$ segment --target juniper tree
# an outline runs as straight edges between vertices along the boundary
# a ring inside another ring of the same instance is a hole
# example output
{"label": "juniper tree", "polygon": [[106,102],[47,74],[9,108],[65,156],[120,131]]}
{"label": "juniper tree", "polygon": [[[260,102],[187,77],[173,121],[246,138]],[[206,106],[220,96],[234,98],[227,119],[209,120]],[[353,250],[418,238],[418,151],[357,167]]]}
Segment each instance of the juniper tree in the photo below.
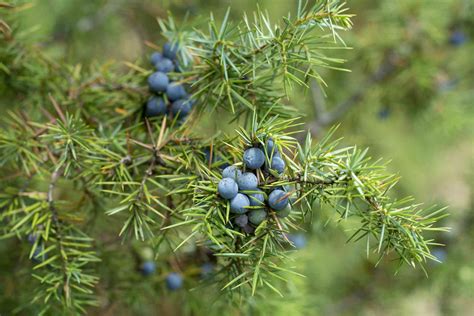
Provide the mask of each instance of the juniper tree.
{"label": "juniper tree", "polygon": [[[267,295],[285,295],[285,282],[289,274],[300,274],[291,268],[289,255],[295,246],[287,234],[292,231],[303,231],[302,224],[312,220],[318,205],[329,205],[342,219],[357,218],[360,224],[349,240],[367,242],[367,255],[388,256],[403,264],[424,269],[425,261],[437,259],[430,253],[430,247],[437,244],[431,233],[446,230],[435,223],[446,214],[441,207],[424,208],[410,198],[396,199],[390,194],[399,179],[385,170],[385,162],[370,159],[367,149],[343,145],[333,138],[334,128],[322,139],[315,141],[305,130],[301,116],[291,105],[290,91],[297,86],[308,88],[312,79],[324,87],[326,83],[321,75],[321,69],[342,70],[343,60],[330,57],[331,50],[345,47],[340,33],[352,28],[351,17],[344,5],[336,1],[318,2],[314,7],[300,1],[294,12],[275,23],[262,9],[232,22],[228,11],[219,24],[211,13],[206,26],[179,24],[171,17],[159,21],[165,46],[148,43],[153,60],[89,66],[71,65],[53,60],[40,50],[29,33],[21,28],[16,14],[30,5],[17,0],[12,4],[0,3],[1,17],[1,99],[10,107],[2,118],[2,130],[0,135],[2,187],[0,199],[1,237],[11,240],[11,250],[18,259],[23,252],[32,261],[19,260],[31,274],[31,283],[15,311],[38,311],[42,314],[85,314],[91,306],[105,306],[98,291],[108,291],[107,299],[124,301],[136,299],[132,293],[142,280],[139,273],[152,278],[153,292],[159,296],[168,289],[204,287],[226,297],[225,304],[217,299],[216,306],[260,300]],[[223,193],[218,185],[224,177],[240,191]],[[166,89],[155,88],[156,71],[167,76]],[[161,98],[167,108],[155,112],[156,98]],[[212,128],[202,127],[207,115],[216,122]],[[185,306],[191,312],[200,306],[196,299]],[[171,84],[183,86],[188,91],[168,91]],[[107,256],[122,259],[123,266],[116,266]]]}

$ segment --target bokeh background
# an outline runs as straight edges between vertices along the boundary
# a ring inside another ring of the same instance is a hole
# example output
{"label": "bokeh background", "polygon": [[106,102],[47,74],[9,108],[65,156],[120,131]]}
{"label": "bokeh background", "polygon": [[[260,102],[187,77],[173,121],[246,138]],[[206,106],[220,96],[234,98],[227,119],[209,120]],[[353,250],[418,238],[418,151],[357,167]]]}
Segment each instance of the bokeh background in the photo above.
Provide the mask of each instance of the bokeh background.
{"label": "bokeh background", "polygon": [[[474,215],[473,211],[474,95],[474,3],[470,0],[358,0],[347,2],[351,13],[355,14],[353,31],[340,34],[349,49],[332,50],[326,53],[347,60],[345,66],[350,72],[321,70],[328,85],[324,90],[314,84],[310,91],[296,89],[291,101],[304,117],[315,138],[320,138],[331,126],[339,123],[338,136],[344,137],[343,144],[370,147],[371,156],[392,160],[388,168],[402,176],[397,194],[414,196],[427,204],[449,205],[450,216],[441,223],[453,229],[439,237],[444,246],[433,250],[442,263],[428,264],[428,278],[422,271],[403,268],[395,275],[396,265],[386,260],[375,268],[375,258],[367,258],[364,243],[345,243],[351,232],[351,222],[337,223],[337,216],[330,209],[316,209],[314,221],[304,235],[295,236],[301,249],[294,254],[294,264],[307,278],[295,277],[286,300],[271,296],[265,303],[277,315],[474,315]],[[166,17],[168,10],[180,21],[188,14],[191,20],[205,19],[211,10],[218,20],[230,6],[232,18],[237,19],[256,8],[255,0],[153,0],[38,0],[32,10],[26,10],[21,23],[36,34],[43,50],[58,61],[86,64],[124,60],[143,63],[151,51],[143,42],[164,43],[155,17]],[[154,315],[155,305],[165,314],[173,315],[182,312],[179,297],[163,298],[148,297],[147,304],[120,304],[120,310],[106,311],[111,315]],[[296,8],[296,1],[282,0],[261,0],[257,3],[276,21]],[[146,292],[146,287],[137,286],[137,297]],[[8,296],[0,298],[0,306],[8,303]],[[251,304],[257,311],[260,302],[256,301]],[[252,314],[250,307],[241,314]]]}

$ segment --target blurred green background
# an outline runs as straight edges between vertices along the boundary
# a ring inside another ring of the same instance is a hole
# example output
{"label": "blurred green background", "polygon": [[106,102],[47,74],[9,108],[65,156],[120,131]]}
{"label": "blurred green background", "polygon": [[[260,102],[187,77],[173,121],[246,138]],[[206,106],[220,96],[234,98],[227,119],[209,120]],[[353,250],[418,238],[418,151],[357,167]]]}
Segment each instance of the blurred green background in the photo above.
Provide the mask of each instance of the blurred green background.
{"label": "blurred green background", "polygon": [[[307,228],[306,243],[295,255],[294,264],[307,278],[294,278],[293,292],[284,301],[270,297],[267,302],[253,302],[273,307],[273,314],[281,315],[474,315],[474,221],[473,206],[474,98],[474,6],[472,0],[398,0],[347,1],[351,13],[355,14],[353,31],[340,34],[350,49],[326,51],[332,56],[346,59],[347,72],[321,70],[328,85],[323,91],[314,85],[312,91],[295,90],[291,101],[305,118],[316,139],[334,124],[341,123],[337,133],[344,138],[344,143],[370,147],[370,155],[392,160],[388,168],[402,177],[398,190],[400,195],[412,195],[427,204],[449,205],[450,216],[441,224],[452,227],[451,232],[439,237],[446,247],[435,249],[435,254],[443,263],[428,264],[428,277],[420,270],[404,268],[395,276],[396,266],[387,260],[374,268],[376,258],[367,257],[364,243],[346,243],[352,228],[351,222],[337,224],[337,216],[329,209],[316,210],[313,225]],[[188,0],[153,1],[149,0],[38,0],[32,10],[24,11],[23,27],[33,27],[44,52],[60,61],[83,64],[123,60],[145,62],[151,51],[143,42],[163,43],[155,17],[166,17],[168,10],[180,21],[188,12],[191,19],[206,18],[211,10],[219,18],[230,5],[234,19],[239,19],[243,12],[252,12],[256,7],[255,0]],[[280,0],[259,0],[259,6],[268,11],[274,22],[296,8],[296,1]],[[158,298],[154,302],[164,314],[177,314],[179,299],[171,298],[165,305]],[[129,315],[154,313],[142,306],[129,306],[121,311],[108,312]]]}

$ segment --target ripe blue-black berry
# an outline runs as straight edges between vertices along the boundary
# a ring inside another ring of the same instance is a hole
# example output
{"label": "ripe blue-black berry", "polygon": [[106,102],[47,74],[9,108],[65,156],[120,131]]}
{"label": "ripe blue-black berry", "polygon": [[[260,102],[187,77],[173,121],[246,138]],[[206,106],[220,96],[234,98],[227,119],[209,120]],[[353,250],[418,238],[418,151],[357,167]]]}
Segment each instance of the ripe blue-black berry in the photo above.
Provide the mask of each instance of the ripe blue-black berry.
{"label": "ripe blue-black berry", "polygon": [[222,172],[223,179],[224,178],[231,178],[237,181],[238,177],[242,175],[242,173],[240,169],[238,167],[234,166],[227,166]]}
{"label": "ripe blue-black berry", "polygon": [[175,272],[171,272],[166,278],[166,284],[168,289],[173,291],[178,289],[182,287],[183,283],[183,280],[181,275]]}
{"label": "ripe blue-black berry", "polygon": [[175,101],[186,97],[186,92],[184,88],[181,84],[176,83],[172,83],[167,86],[166,93],[167,96],[170,101]]}
{"label": "ripe blue-black berry", "polygon": [[288,204],[288,197],[286,192],[282,190],[276,189],[271,192],[268,199],[269,206],[273,209],[277,211],[280,211],[284,209]]}
{"label": "ripe blue-black berry", "polygon": [[167,75],[165,73],[161,72],[156,72],[154,73],[148,77],[148,83],[151,91],[155,92],[156,93],[165,92],[167,87],[169,83],[169,79]]}
{"label": "ripe blue-black berry", "polygon": [[151,54],[150,59],[151,64],[154,65],[161,60],[162,60],[163,57],[161,53],[157,52],[155,52]]}
{"label": "ripe blue-black berry", "polygon": [[252,173],[248,172],[244,173],[238,177],[237,181],[239,188],[241,191],[246,190],[254,190],[257,188],[258,184],[258,180],[256,176]]}
{"label": "ripe blue-black berry", "polygon": [[163,56],[170,59],[175,59],[176,57],[176,55],[179,49],[179,47],[177,43],[171,44],[173,43],[168,42],[164,44],[163,49]]}
{"label": "ripe blue-black berry", "polygon": [[161,115],[165,114],[167,110],[167,106],[163,98],[154,96],[147,101],[145,109],[145,116],[148,117],[152,117]]}
{"label": "ripe blue-black berry", "polygon": [[232,199],[231,200],[230,207],[230,211],[233,213],[239,214],[243,214],[247,212],[247,207],[250,205],[248,197],[243,194],[239,193]]}
{"label": "ripe blue-black berry", "polygon": [[265,160],[265,156],[262,150],[258,148],[250,148],[245,151],[243,156],[243,160],[247,168],[252,169],[257,169],[261,167],[264,164]]}
{"label": "ripe blue-black berry", "polygon": [[275,170],[276,171],[280,174],[284,172],[285,166],[286,165],[284,161],[281,157],[275,156],[272,158],[271,165],[271,169]]}
{"label": "ripe blue-black berry", "polygon": [[178,116],[178,118],[182,118],[187,116],[190,113],[191,109],[191,102],[190,104],[189,100],[181,99],[176,101],[172,104],[171,110],[174,116]]}
{"label": "ripe blue-black berry", "polygon": [[243,214],[235,218],[234,221],[236,225],[243,228],[244,227],[248,224],[248,219],[247,215]]}
{"label": "ripe blue-black berry", "polygon": [[154,273],[156,269],[156,265],[154,261],[146,261],[142,264],[141,269],[141,271],[144,276],[146,276],[150,275]]}
{"label": "ripe blue-black berry", "polygon": [[234,198],[237,194],[239,189],[237,183],[231,178],[225,178],[220,181],[218,185],[218,189],[219,195],[225,199],[230,199]]}
{"label": "ripe blue-black berry", "polygon": [[248,218],[251,223],[255,225],[259,225],[261,223],[265,220],[267,216],[267,212],[266,211],[262,209],[263,210],[253,210],[248,213]]}
{"label": "ripe blue-black berry", "polygon": [[166,58],[161,59],[163,60],[158,61],[155,65],[156,69],[160,72],[168,73],[169,72],[173,72],[175,67],[173,62],[170,59]]}

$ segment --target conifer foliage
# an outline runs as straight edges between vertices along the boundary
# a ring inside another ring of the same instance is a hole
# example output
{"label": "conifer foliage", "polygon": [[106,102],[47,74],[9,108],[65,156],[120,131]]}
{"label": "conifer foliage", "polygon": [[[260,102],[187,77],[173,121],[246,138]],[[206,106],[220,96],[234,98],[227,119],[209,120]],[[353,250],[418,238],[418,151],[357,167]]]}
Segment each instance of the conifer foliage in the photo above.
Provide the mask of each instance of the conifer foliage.
{"label": "conifer foliage", "polygon": [[[422,207],[410,198],[395,200],[389,194],[398,179],[385,171],[383,163],[370,159],[367,150],[343,146],[332,138],[333,130],[317,143],[309,134],[299,142],[305,129],[297,112],[290,105],[289,92],[296,85],[306,87],[310,79],[325,84],[319,72],[323,68],[339,70],[342,61],[328,56],[330,50],[344,45],[339,33],[351,29],[351,16],[339,1],[319,1],[314,7],[299,1],[296,11],[275,24],[263,10],[231,22],[228,11],[219,24],[211,14],[207,27],[199,28],[178,24],[172,17],[160,21],[164,46],[152,44],[151,62],[95,65],[88,68],[56,62],[40,52],[31,35],[20,27],[16,14],[30,7],[29,3],[16,1],[12,4],[0,3],[0,94],[12,104],[2,117],[0,137],[0,162],[2,181],[0,199],[1,239],[15,239],[28,253],[31,263],[22,261],[31,271],[33,293],[28,301],[43,312],[85,313],[89,307],[99,305],[97,287],[109,290],[103,280],[101,261],[110,248],[134,253],[137,272],[148,278],[159,273],[157,280],[171,291],[198,286],[216,287],[234,298],[250,297],[265,288],[283,296],[282,287],[288,273],[299,274],[288,266],[288,254],[295,246],[287,236],[290,231],[302,231],[301,224],[311,219],[318,205],[330,204],[342,220],[352,216],[361,222],[350,240],[366,240],[367,252],[382,257],[389,256],[414,267],[436,259],[430,252],[432,231],[445,230],[434,225],[444,214],[443,209]],[[231,113],[235,129],[230,135],[218,132],[210,136],[198,131],[205,115],[219,121],[221,112]],[[186,245],[193,245],[202,253],[190,257]],[[201,267],[201,273],[189,272],[194,265]]]}

